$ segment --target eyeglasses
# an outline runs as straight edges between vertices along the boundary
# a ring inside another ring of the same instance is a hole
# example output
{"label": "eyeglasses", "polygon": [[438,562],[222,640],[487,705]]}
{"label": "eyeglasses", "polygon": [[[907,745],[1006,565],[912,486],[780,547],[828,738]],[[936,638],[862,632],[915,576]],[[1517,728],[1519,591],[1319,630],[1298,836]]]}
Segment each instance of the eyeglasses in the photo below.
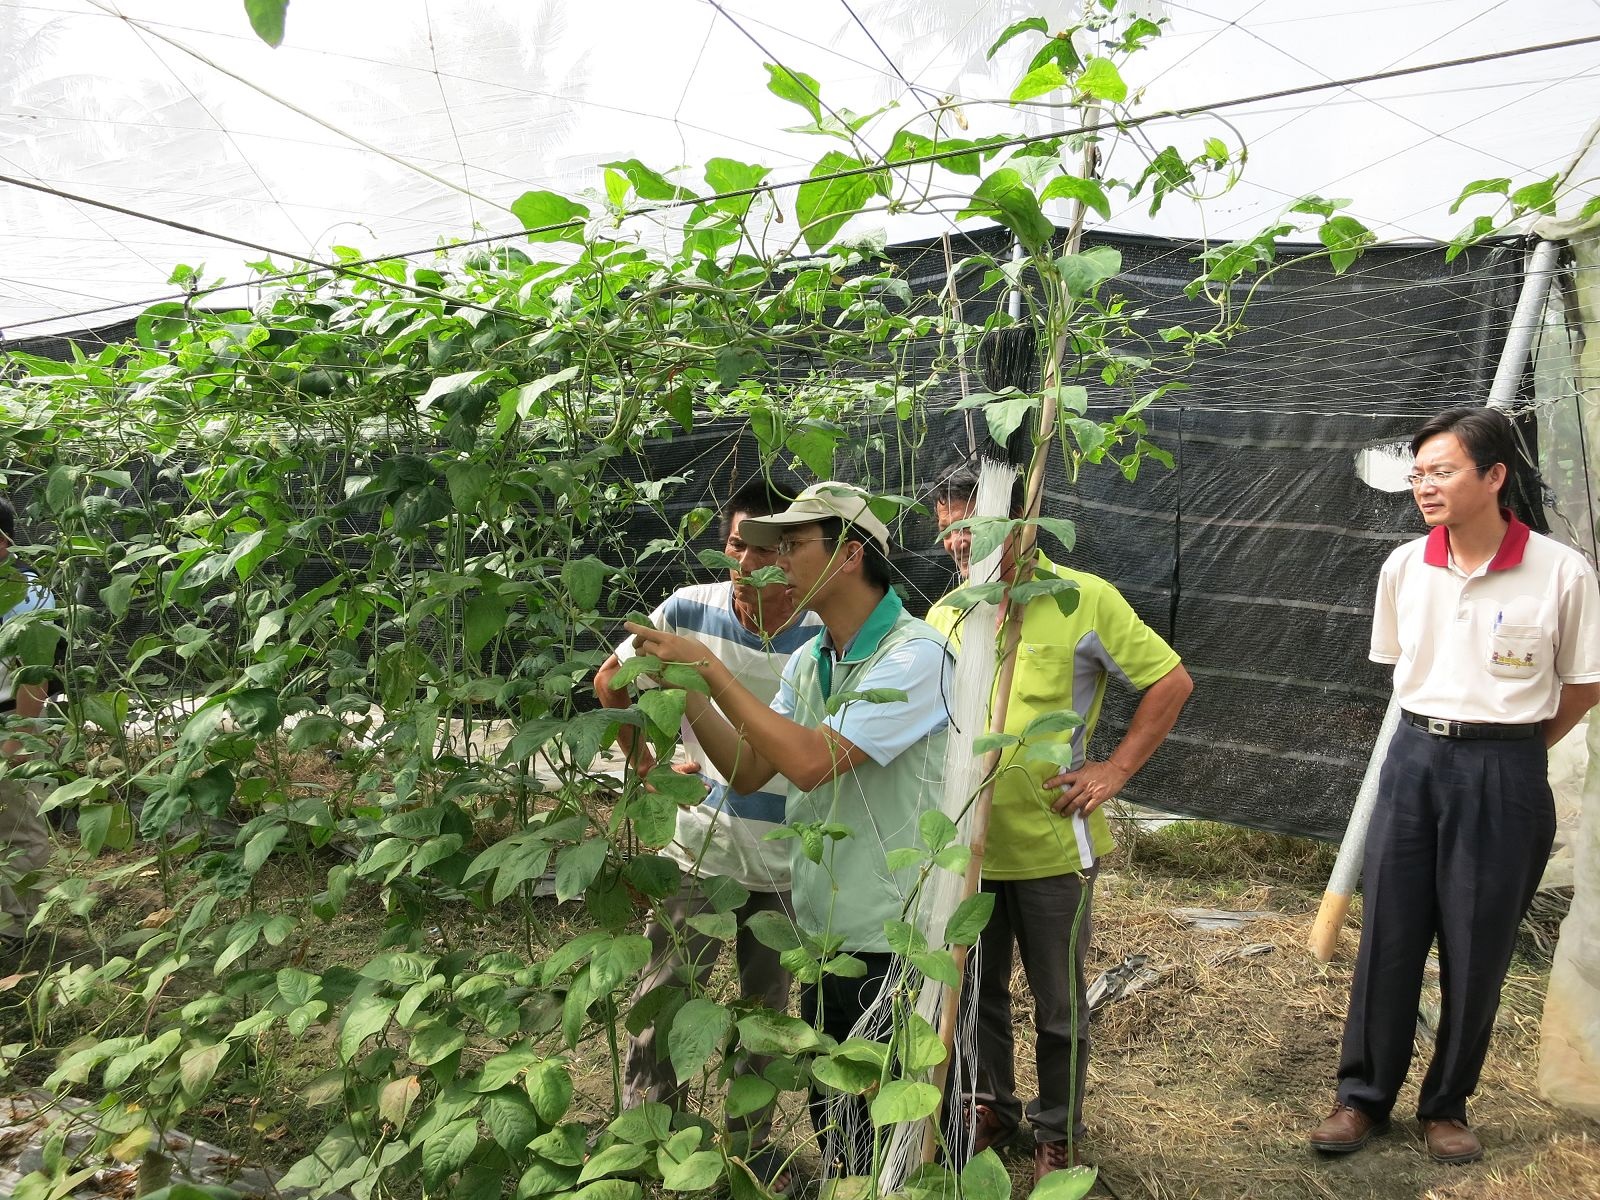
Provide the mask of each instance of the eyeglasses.
{"label": "eyeglasses", "polygon": [[784,538],[777,542],[774,548],[778,557],[785,557],[791,556],[797,547],[814,542],[830,542],[830,538],[820,536],[810,538],[798,539]]}
{"label": "eyeglasses", "polygon": [[1436,486],[1442,486],[1454,477],[1467,471],[1481,472],[1489,468],[1480,465],[1469,468],[1423,473],[1410,473],[1404,478],[1413,489],[1429,484]]}

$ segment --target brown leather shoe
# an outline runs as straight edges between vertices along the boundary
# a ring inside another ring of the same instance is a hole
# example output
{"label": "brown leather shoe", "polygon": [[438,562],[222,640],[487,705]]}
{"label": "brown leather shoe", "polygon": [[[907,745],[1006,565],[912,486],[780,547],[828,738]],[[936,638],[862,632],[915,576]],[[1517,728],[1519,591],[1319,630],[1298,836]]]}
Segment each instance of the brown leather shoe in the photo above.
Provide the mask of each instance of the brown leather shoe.
{"label": "brown leather shoe", "polygon": [[1463,1164],[1476,1161],[1483,1156],[1483,1149],[1479,1139],[1463,1121],[1452,1119],[1423,1119],[1422,1125],[1429,1156],[1435,1161],[1446,1164]]}
{"label": "brown leather shoe", "polygon": [[1036,1142],[1034,1149],[1034,1180],[1036,1185],[1047,1175],[1055,1171],[1079,1165],[1079,1156],[1075,1147],[1070,1147],[1067,1141],[1054,1141],[1050,1142]]}
{"label": "brown leather shoe", "polygon": [[1372,1136],[1389,1132],[1389,1119],[1378,1121],[1358,1109],[1340,1103],[1335,1105],[1329,1115],[1309,1135],[1310,1146],[1321,1152],[1339,1154],[1354,1152],[1364,1147]]}
{"label": "brown leather shoe", "polygon": [[988,1104],[978,1103],[974,1106],[974,1134],[971,1153],[974,1157],[989,1148],[998,1148],[1008,1142],[1016,1132],[1016,1126],[1006,1126],[996,1112]]}

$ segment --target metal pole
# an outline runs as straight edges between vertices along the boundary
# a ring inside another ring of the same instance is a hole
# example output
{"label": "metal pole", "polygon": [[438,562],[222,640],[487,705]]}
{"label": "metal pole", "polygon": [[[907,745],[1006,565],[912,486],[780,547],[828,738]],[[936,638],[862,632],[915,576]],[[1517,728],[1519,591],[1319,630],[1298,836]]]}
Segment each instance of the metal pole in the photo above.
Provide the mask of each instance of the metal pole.
{"label": "metal pole", "polygon": [[1539,241],[1530,256],[1524,284],[1508,330],[1506,343],[1486,402],[1489,407],[1507,408],[1514,400],[1535,335],[1542,322],[1546,298],[1555,271],[1560,244],[1552,241]]}

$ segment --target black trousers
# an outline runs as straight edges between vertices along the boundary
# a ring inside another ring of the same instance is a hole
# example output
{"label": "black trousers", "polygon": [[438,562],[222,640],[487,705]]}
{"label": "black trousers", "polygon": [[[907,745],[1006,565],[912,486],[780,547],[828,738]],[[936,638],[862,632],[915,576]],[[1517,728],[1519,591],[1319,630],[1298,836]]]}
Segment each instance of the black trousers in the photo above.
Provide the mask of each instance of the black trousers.
{"label": "black trousers", "polygon": [[1380,777],[1380,795],[1369,830],[1364,863],[1362,933],[1338,1073],[1340,1101],[1379,1119],[1387,1117],[1410,1068],[1423,973],[1429,948],[1437,936],[1442,1005],[1433,1058],[1421,1086],[1417,1112],[1419,1118],[1466,1120],[1466,1100],[1476,1089],[1517,934],[1547,862],[1555,831],[1554,803],[1547,781],[1547,753],[1541,739],[1471,740],[1442,738],[1402,722],[1394,737]]}
{"label": "black trousers", "polygon": [[[867,965],[866,976],[855,978],[824,974],[818,983],[803,984],[798,1004],[803,1020],[842,1043],[849,1035],[851,1028],[878,998],[895,958],[889,953],[851,952]],[[872,1164],[872,1135],[868,1101],[862,1097],[834,1097],[834,1103],[850,1111],[850,1123],[858,1136],[847,1137],[844,1130],[834,1128],[827,1095],[813,1084],[809,1099],[809,1114],[826,1156],[833,1158],[833,1172],[858,1176],[869,1172]]]}

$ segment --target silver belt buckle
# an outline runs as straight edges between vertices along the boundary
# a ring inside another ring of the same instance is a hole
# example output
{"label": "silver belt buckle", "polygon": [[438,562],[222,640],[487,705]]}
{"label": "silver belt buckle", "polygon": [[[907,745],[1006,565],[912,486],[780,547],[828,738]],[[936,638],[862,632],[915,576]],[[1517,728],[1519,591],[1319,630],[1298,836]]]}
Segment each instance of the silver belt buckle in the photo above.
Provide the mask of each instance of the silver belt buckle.
{"label": "silver belt buckle", "polygon": [[1434,718],[1428,718],[1427,723],[1428,732],[1440,736],[1449,736],[1451,722],[1442,719]]}

